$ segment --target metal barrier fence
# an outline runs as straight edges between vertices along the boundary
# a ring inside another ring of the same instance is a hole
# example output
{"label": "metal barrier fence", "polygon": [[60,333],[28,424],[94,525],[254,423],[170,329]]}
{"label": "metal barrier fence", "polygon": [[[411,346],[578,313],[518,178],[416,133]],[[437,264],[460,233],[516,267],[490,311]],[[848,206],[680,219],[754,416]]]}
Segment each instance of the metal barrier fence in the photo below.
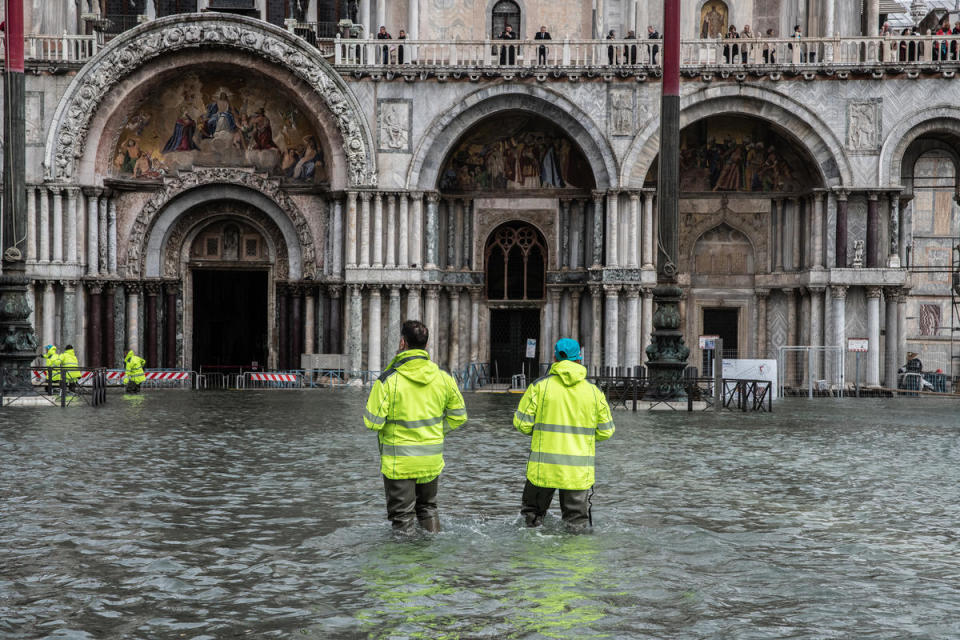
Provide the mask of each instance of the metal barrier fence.
{"label": "metal barrier fence", "polygon": [[[720,385],[722,409],[740,411],[772,412],[773,384],[766,380],[722,379]],[[636,411],[646,399],[649,380],[644,376],[591,376],[587,379],[596,385],[605,394],[611,409],[621,408]],[[714,378],[684,377],[682,384],[686,397],[671,399],[658,399],[651,402],[650,409],[669,402],[671,406],[686,403],[686,410],[693,411],[695,402],[703,402],[705,409],[715,408],[716,389]]]}
{"label": "metal barrier fence", "polygon": [[303,376],[302,372],[247,372],[237,377],[237,389],[284,389],[303,388]]}
{"label": "metal barrier fence", "polygon": [[781,346],[777,354],[779,394],[783,397],[785,390],[805,390],[808,397],[819,395],[835,395],[842,398],[845,390],[845,349],[839,346],[798,346]]}

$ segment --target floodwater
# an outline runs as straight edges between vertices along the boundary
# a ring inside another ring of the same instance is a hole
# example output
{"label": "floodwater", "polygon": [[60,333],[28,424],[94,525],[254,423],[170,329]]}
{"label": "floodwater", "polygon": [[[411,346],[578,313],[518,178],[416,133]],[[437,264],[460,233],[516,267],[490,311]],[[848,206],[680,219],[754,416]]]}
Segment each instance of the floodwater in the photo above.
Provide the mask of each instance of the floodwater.
{"label": "floodwater", "polygon": [[525,530],[517,515],[528,441],[509,424],[518,396],[466,395],[470,421],[448,437],[440,494],[443,533],[396,540],[386,520],[375,437],[361,426],[363,391],[151,392],[132,400],[113,395],[105,408],[0,409],[0,637],[9,638],[724,638],[960,638],[960,415],[954,402],[938,400],[783,400],[772,414],[615,413],[615,438],[598,446],[593,534],[571,535],[559,527],[556,505],[543,530]]}

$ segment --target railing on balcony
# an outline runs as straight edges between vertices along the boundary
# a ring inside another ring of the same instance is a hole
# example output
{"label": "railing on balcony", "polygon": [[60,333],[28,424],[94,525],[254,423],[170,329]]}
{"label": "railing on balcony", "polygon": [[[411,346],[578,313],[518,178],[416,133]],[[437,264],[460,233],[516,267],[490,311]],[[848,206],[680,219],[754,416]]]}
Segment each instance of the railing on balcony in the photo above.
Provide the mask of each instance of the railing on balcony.
{"label": "railing on balcony", "polygon": [[[351,69],[402,64],[464,71],[472,69],[553,67],[567,70],[621,67],[658,67],[661,62],[662,41],[657,40],[571,40],[533,41],[471,40],[381,40],[318,38],[314,44],[309,34],[331,33],[337,26],[332,23],[296,23],[290,22],[290,30],[316,46],[339,67]],[[960,36],[881,37],[725,40],[688,40],[681,43],[681,66],[689,72],[743,68],[760,71],[781,69],[806,70],[856,68],[928,68],[940,65],[960,66]],[[103,47],[100,35],[27,35],[25,45],[26,59],[33,62],[82,64]]]}

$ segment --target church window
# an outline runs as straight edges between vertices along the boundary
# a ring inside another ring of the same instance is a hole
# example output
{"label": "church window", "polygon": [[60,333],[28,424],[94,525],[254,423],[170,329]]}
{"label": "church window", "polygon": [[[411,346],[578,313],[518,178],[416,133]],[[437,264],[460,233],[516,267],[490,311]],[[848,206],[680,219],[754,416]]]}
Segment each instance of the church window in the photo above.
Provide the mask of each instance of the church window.
{"label": "church window", "polygon": [[504,224],[497,228],[488,240],[485,255],[485,260],[487,267],[487,292],[489,300],[538,300],[544,297],[546,262],[547,255],[544,241],[538,230],[531,225],[519,221]]}

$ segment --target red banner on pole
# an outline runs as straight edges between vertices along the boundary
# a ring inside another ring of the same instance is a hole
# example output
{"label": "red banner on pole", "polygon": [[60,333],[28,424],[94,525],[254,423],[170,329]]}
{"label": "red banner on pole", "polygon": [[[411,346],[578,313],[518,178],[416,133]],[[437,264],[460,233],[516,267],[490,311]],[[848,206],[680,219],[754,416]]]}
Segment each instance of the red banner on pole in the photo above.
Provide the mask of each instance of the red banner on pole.
{"label": "red banner on pole", "polygon": [[4,34],[5,62],[7,71],[17,73],[24,73],[24,38],[23,15],[23,0],[5,0],[5,15]]}

